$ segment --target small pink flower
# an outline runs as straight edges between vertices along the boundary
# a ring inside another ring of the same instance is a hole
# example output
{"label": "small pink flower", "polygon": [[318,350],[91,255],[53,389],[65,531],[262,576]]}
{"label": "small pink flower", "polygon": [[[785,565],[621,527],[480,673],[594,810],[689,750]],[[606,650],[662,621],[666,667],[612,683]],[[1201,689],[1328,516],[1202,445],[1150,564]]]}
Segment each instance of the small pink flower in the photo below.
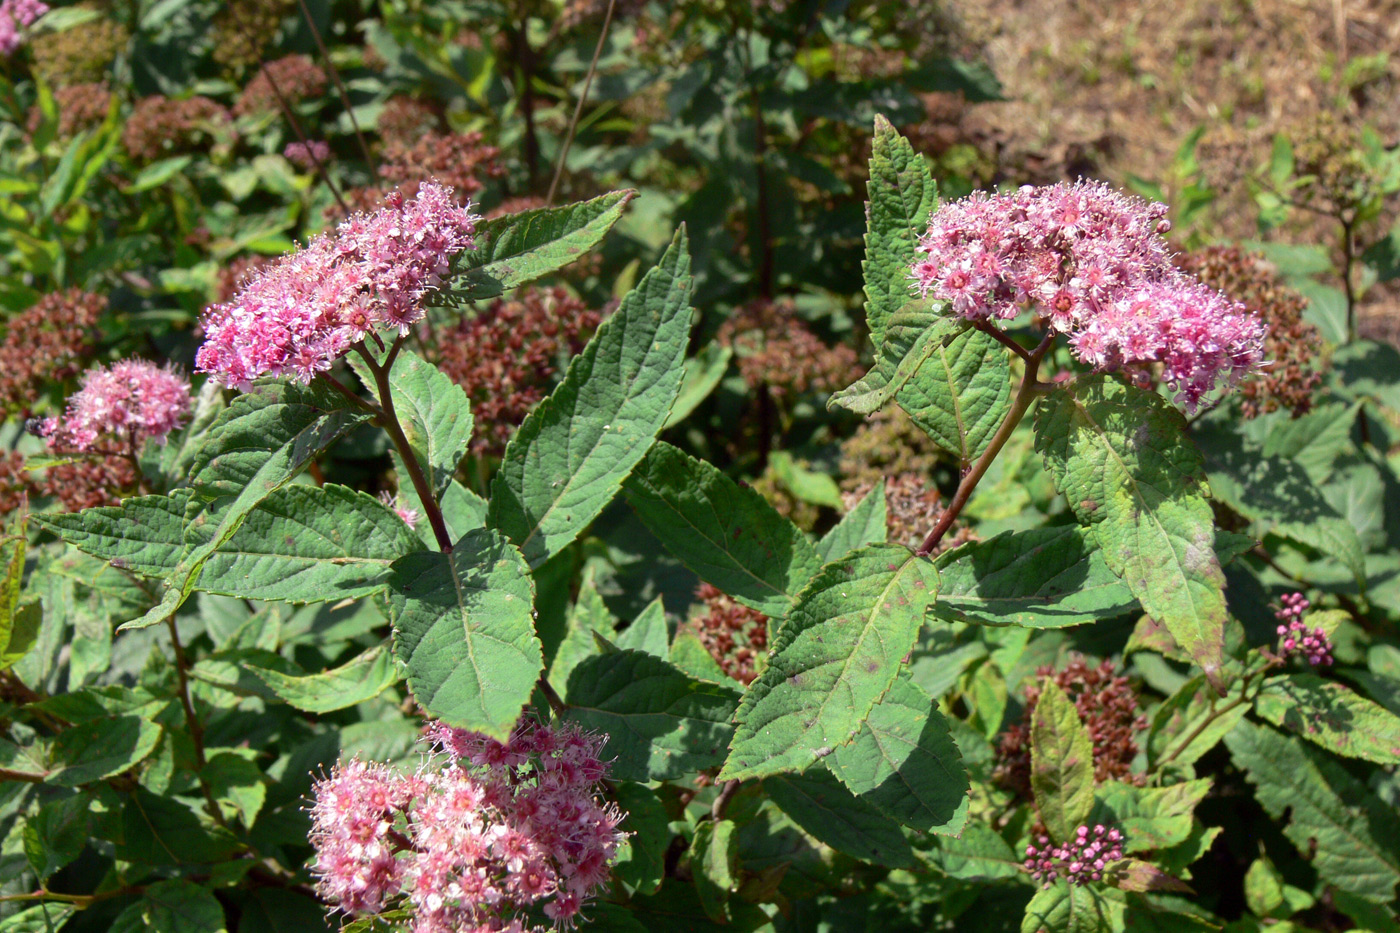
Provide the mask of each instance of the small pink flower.
{"label": "small pink flower", "polygon": [[150,438],[160,442],[184,420],[190,408],[190,384],[170,365],[164,367],[139,359],[117,361],[109,367],[97,366],[83,374],[79,391],[69,398],[63,418],[45,418],[37,427],[37,433],[46,438],[52,447],[87,451],[101,438],[110,438],[121,444],[140,445]]}
{"label": "small pink flower", "polygon": [[1324,629],[1317,627],[1309,630],[1301,619],[1312,605],[1300,591],[1283,595],[1281,608],[1274,613],[1281,623],[1275,631],[1279,637],[1279,653],[1281,657],[1302,656],[1312,666],[1330,666],[1333,662],[1332,645]]}
{"label": "small pink flower", "polygon": [[50,10],[49,6],[39,0],[3,0],[0,4],[0,56],[7,57],[11,55],[23,44],[24,38],[23,32],[38,19]]}

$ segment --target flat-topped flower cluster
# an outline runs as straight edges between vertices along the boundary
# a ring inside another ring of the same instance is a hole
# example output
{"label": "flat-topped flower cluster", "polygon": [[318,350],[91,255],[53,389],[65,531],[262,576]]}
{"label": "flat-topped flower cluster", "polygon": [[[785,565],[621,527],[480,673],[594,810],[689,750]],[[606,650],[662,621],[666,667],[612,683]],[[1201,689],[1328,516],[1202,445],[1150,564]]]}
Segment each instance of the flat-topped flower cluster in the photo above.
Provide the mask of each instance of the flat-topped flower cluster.
{"label": "flat-topped flower cluster", "polygon": [[1105,867],[1123,858],[1123,836],[1120,830],[1099,824],[1091,828],[1086,825],[1078,826],[1073,840],[1055,847],[1045,835],[1038,838],[1039,846],[1032,844],[1027,846],[1024,866],[1031,874],[1033,879],[1043,886],[1049,886],[1062,877],[1072,885],[1079,886],[1102,879]]}
{"label": "flat-topped flower cluster", "polygon": [[599,759],[603,738],[571,726],[549,727],[524,719],[505,743],[438,723],[429,727],[424,739],[449,760],[437,757],[411,776],[382,765],[352,760],[315,785],[311,840],[316,849],[317,891],[349,915],[375,914],[401,901],[413,916],[413,933],[453,933],[544,930],[524,918],[523,911],[537,909],[558,927],[571,926],[583,905],[608,880],[615,852],[626,834],[617,831],[623,813],[597,797],[608,767]]}
{"label": "flat-topped flower cluster", "polygon": [[454,256],[473,247],[478,216],[454,201],[450,187],[423,183],[412,200],[391,192],[380,211],[354,215],[341,222],[333,235],[320,235],[303,248],[259,269],[230,302],[209,308],[202,323],[207,339],[196,355],[196,367],[231,386],[244,386],[259,376],[289,376],[305,384],[374,330],[393,327],[404,333],[424,316],[424,297],[441,287]]}
{"label": "flat-topped flower cluster", "polygon": [[1077,359],[1101,370],[1142,363],[1161,363],[1164,379],[1189,411],[1223,378],[1232,385],[1257,368],[1262,360],[1265,327],[1246,308],[1176,269],[1163,235],[1170,229],[1165,206],[1125,196],[1101,184],[1083,181],[991,195],[980,193],[940,206],[932,215],[911,270],[918,294],[949,302],[952,313],[971,321],[1010,321],[1033,306],[1050,330],[1067,335]]}
{"label": "flat-topped flower cluster", "polygon": [[81,377],[81,389],[69,398],[63,418],[49,417],[38,423],[36,433],[47,439],[52,448],[70,451],[89,451],[101,439],[111,439],[124,449],[128,445],[139,447],[148,439],[162,440],[183,421],[190,408],[190,383],[170,365],[163,366],[133,358],[90,369]]}

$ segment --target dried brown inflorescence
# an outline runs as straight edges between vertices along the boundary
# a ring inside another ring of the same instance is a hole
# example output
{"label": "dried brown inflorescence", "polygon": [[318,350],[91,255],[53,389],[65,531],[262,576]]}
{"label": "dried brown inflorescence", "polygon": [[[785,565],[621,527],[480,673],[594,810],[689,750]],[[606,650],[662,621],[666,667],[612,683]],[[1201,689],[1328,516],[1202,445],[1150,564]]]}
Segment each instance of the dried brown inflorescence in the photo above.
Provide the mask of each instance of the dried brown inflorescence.
{"label": "dried brown inflorescence", "polygon": [[324,94],[327,84],[327,75],[308,56],[300,54],[292,54],[265,64],[243,89],[234,107],[234,115],[241,116],[280,112],[282,105],[278,95],[290,106]]}
{"label": "dried brown inflorescence", "polygon": [[859,378],[858,356],[853,349],[844,345],[829,346],[799,317],[790,302],[758,300],[741,307],[720,327],[716,339],[721,345],[733,348],[740,372],[752,389],[765,385],[777,396],[795,396],[809,392],[830,393]]}
{"label": "dried brown inflorescence", "polygon": [[887,406],[869,417],[841,446],[843,477],[839,483],[844,491],[867,490],[881,479],[906,474],[929,478],[939,463],[947,459],[947,455],[897,406]]}
{"label": "dried brown inflorescence", "polygon": [[[67,138],[101,124],[109,112],[112,96],[106,84],[101,82],[76,84],[57,89],[53,94],[58,117],[57,133],[60,138]],[[30,110],[26,127],[31,133],[36,132],[43,118],[38,107],[34,106]]]}
{"label": "dried brown inflorescence", "polygon": [[47,495],[57,498],[67,511],[74,512],[91,507],[117,505],[124,495],[130,495],[137,486],[137,474],[131,462],[123,456],[99,455],[68,463],[51,466],[45,470],[42,491]]}
{"label": "dried brown inflorescence", "polygon": [[207,145],[215,128],[228,121],[228,112],[220,105],[207,97],[173,98],[152,95],[137,103],[127,120],[122,139],[127,152],[138,161],[152,161]]}
{"label": "dried brown inflorescence", "polygon": [[438,132],[441,120],[437,112],[428,104],[405,95],[397,95],[386,101],[376,120],[375,128],[384,144],[391,145],[410,146],[425,135]]}
{"label": "dried brown inflorescence", "polygon": [[495,457],[502,455],[507,442],[529,411],[549,393],[568,361],[581,351],[601,322],[602,316],[562,288],[525,288],[509,299],[498,299],[474,317],[457,322],[435,333],[438,367],[468,392],[477,428],[472,443],[473,453]]}
{"label": "dried brown inflorescence", "polygon": [[216,303],[222,304],[231,301],[253,273],[274,261],[276,257],[253,254],[236,257],[219,270],[217,280],[218,285]]}
{"label": "dried brown inflorescence", "polygon": [[[887,534],[889,542],[915,547],[921,543],[942,515],[945,508],[940,492],[922,473],[904,472],[887,477],[885,486]],[[956,520],[931,554],[935,556],[969,541],[979,540],[976,532]],[[843,493],[844,504],[848,510],[858,502],[873,488],[873,484],[865,483]]]}
{"label": "dried brown inflorescence", "polygon": [[31,474],[25,470],[25,457],[17,452],[0,452],[0,518],[6,518],[18,510],[25,501],[35,496],[38,490]]}
{"label": "dried brown inflorescence", "polygon": [[54,383],[70,379],[80,372],[95,350],[92,339],[98,321],[108,306],[105,298],[76,289],[47,294],[33,306],[5,323],[3,340],[0,344],[0,407],[9,412],[27,414],[40,393]]}
{"label": "dried brown inflorescence", "polygon": [[410,198],[419,183],[431,179],[454,188],[460,202],[484,188],[483,178],[496,178],[504,174],[504,166],[498,161],[500,152],[497,147],[483,144],[483,135],[479,132],[444,134],[427,134],[411,144],[395,142],[387,145],[384,161],[379,168],[379,175]]}
{"label": "dried brown inflorescence", "polygon": [[1309,411],[1326,366],[1321,336],[1316,328],[1301,317],[1308,303],[1300,294],[1284,286],[1279,275],[1259,256],[1234,247],[1212,246],[1178,257],[1177,263],[1183,270],[1245,305],[1262,319],[1267,328],[1264,370],[1236,389],[1242,400],[1244,416],[1249,419],[1280,409],[1289,410],[1296,418]]}
{"label": "dried brown inflorescence", "polygon": [[1113,663],[1109,659],[1092,668],[1081,655],[1073,655],[1065,669],[1057,673],[1049,665],[1037,669],[1038,683],[1027,687],[1025,712],[1022,720],[1002,733],[996,752],[995,781],[1025,798],[1031,798],[1031,722],[1041,690],[1040,683],[1051,677],[1073,702],[1091,738],[1096,782],[1115,780],[1141,784],[1144,776],[1131,773],[1131,765],[1139,750],[1134,735],[1146,727],[1148,721],[1139,711],[1138,697],[1126,677],[1117,674]]}
{"label": "dried brown inflorescence", "polygon": [[756,662],[768,649],[767,632],[768,617],[762,613],[740,604],[711,584],[703,583],[696,589],[696,597],[705,604],[705,612],[691,618],[686,624],[695,632],[706,649],[728,676],[745,685],[751,683],[757,675]]}
{"label": "dried brown inflorescence", "polygon": [[223,4],[213,20],[213,59],[236,74],[253,67],[260,62],[265,51],[275,38],[282,22],[296,7],[295,0],[238,0],[238,2]]}

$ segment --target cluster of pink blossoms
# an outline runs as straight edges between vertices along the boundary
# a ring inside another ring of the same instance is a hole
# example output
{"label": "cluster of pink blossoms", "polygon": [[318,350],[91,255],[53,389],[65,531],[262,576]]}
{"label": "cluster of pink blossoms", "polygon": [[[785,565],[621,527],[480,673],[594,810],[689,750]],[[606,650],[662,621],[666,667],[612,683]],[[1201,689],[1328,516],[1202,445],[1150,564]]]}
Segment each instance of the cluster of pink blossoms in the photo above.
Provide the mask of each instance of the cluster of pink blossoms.
{"label": "cluster of pink blossoms", "polygon": [[624,814],[597,798],[607,767],[599,758],[603,738],[570,726],[550,728],[524,719],[505,743],[435,723],[424,736],[435,750],[450,754],[408,776],[381,765],[350,761],[316,784],[312,812],[318,893],[349,915],[376,914],[391,906],[403,906],[413,915],[412,933],[533,933],[547,928],[531,925],[522,912],[538,910],[557,927],[570,927],[584,904],[608,880],[616,849],[627,834],[617,831]]}
{"label": "cluster of pink blossoms", "polygon": [[1052,846],[1048,837],[1039,837],[1039,846],[1027,845],[1024,866],[1035,880],[1046,887],[1063,877],[1075,886],[1101,880],[1105,866],[1123,858],[1122,833],[1117,829],[1098,824],[1091,829],[1084,824],[1077,828],[1075,838],[1062,846]]}
{"label": "cluster of pink blossoms", "polygon": [[37,426],[35,431],[57,449],[88,451],[100,438],[111,437],[121,444],[138,446],[148,439],[160,441],[180,424],[190,409],[190,383],[170,365],[164,367],[139,359],[129,359],[88,370],[82,377],[80,390],[68,399],[64,418],[45,418]]}
{"label": "cluster of pink blossoms", "polygon": [[1232,385],[1256,369],[1263,358],[1264,325],[1243,306],[1175,269],[1163,234],[1170,229],[1165,206],[1125,196],[1101,184],[1082,181],[992,195],[980,193],[941,206],[932,215],[911,270],[919,295],[949,302],[953,313],[970,321],[1015,319],[1026,307],[1035,306],[1050,330],[1067,335],[1077,359],[1103,371],[1131,364],[1161,363],[1164,379],[1188,410],[1194,410],[1222,376]]}
{"label": "cluster of pink blossoms", "polygon": [[261,376],[291,376],[304,383],[331,367],[337,358],[377,328],[398,328],[402,334],[423,317],[425,296],[440,288],[455,255],[474,246],[475,225],[479,217],[454,201],[451,188],[425,182],[411,200],[393,191],[379,211],[351,216],[339,224],[334,235],[318,236],[305,247],[259,269],[229,303],[211,306],[202,321],[206,339],[196,355],[197,370],[213,374],[227,385],[240,387]]}
{"label": "cluster of pink blossoms", "polygon": [[13,54],[23,43],[23,31],[40,17],[49,11],[49,6],[39,0],[0,0],[0,56],[7,57]]}
{"label": "cluster of pink blossoms", "polygon": [[1281,601],[1283,606],[1274,614],[1281,624],[1275,629],[1279,639],[1279,654],[1282,658],[1297,655],[1304,657],[1314,667],[1331,665],[1333,661],[1330,641],[1325,631],[1320,626],[1309,631],[1301,619],[1311,606],[1310,602],[1300,591],[1283,595]]}

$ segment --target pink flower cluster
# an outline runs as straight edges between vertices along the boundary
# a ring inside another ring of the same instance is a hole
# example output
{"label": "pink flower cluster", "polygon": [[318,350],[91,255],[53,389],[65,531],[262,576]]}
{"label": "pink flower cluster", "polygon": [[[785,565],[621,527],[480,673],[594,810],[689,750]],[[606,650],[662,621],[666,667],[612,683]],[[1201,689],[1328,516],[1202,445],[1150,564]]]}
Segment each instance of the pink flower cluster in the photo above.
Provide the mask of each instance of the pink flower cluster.
{"label": "pink flower cluster", "polygon": [[328,143],[322,140],[311,140],[306,142],[297,141],[289,143],[284,150],[284,157],[300,167],[308,171],[314,171],[319,163],[323,165],[330,159],[330,148]]}
{"label": "pink flower cluster", "polygon": [[129,359],[88,370],[81,379],[81,389],[68,399],[63,419],[50,417],[40,422],[36,430],[54,448],[84,451],[91,449],[100,437],[112,437],[122,444],[138,446],[148,439],[160,441],[180,424],[190,409],[190,383],[170,365],[164,367],[139,359]]}
{"label": "pink flower cluster", "polygon": [[1046,887],[1063,877],[1075,886],[1101,880],[1105,866],[1123,858],[1122,833],[1117,829],[1098,824],[1091,829],[1084,825],[1078,826],[1074,840],[1060,846],[1052,846],[1048,837],[1039,837],[1039,846],[1027,845],[1024,866],[1035,880]]}
{"label": "pink flower cluster", "polygon": [[13,54],[23,43],[23,31],[40,17],[49,11],[49,6],[39,0],[0,0],[0,56],[7,57]]}
{"label": "pink flower cluster", "polygon": [[441,286],[454,256],[473,247],[477,216],[455,202],[450,188],[425,182],[411,201],[395,191],[387,196],[385,206],[372,214],[355,214],[340,223],[334,235],[318,236],[305,247],[259,269],[229,303],[212,306],[202,320],[206,338],[196,357],[197,370],[213,374],[227,385],[244,387],[256,377],[289,375],[305,384],[377,328],[395,327],[403,334],[425,314],[424,298]]}
{"label": "pink flower cluster", "polygon": [[412,933],[534,933],[547,928],[530,925],[520,912],[537,908],[559,928],[572,926],[582,906],[608,879],[616,849],[627,834],[617,831],[623,815],[614,805],[601,803],[596,794],[608,768],[599,758],[603,738],[570,726],[551,728],[525,718],[504,743],[435,722],[424,738],[450,760],[436,759],[413,775],[402,775],[382,765],[350,761],[316,784],[312,816],[318,893],[347,914],[376,914],[397,901],[413,915]]}
{"label": "pink flower cluster", "polygon": [[949,302],[952,313],[971,321],[1011,320],[1033,305],[1050,330],[1067,335],[1077,359],[1103,371],[1131,364],[1161,363],[1164,380],[1191,411],[1223,376],[1231,386],[1257,368],[1263,357],[1264,325],[1244,307],[1175,269],[1163,234],[1170,229],[1165,206],[1125,196],[1101,184],[1084,181],[990,195],[979,193],[941,206],[931,216],[911,271],[919,295]]}
{"label": "pink flower cluster", "polygon": [[1282,607],[1274,614],[1281,623],[1275,631],[1279,637],[1279,655],[1283,657],[1301,655],[1313,666],[1327,666],[1333,663],[1331,645],[1327,635],[1321,626],[1308,631],[1301,618],[1311,606],[1309,600],[1299,591],[1282,596]]}

